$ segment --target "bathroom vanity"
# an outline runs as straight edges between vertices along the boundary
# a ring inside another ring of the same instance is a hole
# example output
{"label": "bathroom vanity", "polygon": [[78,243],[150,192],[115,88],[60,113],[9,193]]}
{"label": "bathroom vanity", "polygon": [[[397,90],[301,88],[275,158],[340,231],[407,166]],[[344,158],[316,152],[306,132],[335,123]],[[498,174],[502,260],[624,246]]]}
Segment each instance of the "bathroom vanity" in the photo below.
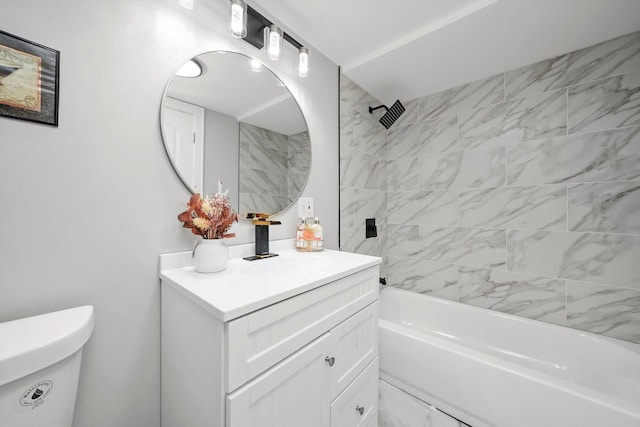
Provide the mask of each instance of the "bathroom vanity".
{"label": "bathroom vanity", "polygon": [[287,250],[276,250],[280,256],[252,262],[240,259],[254,247],[245,245],[230,248],[230,260],[226,271],[210,274],[198,274],[191,265],[191,252],[163,255],[160,260],[162,299],[161,317],[162,385],[162,426],[295,427],[377,426],[378,376],[378,345],[377,308],[380,258],[329,250],[313,253],[299,253],[293,250],[293,241],[282,241]]}

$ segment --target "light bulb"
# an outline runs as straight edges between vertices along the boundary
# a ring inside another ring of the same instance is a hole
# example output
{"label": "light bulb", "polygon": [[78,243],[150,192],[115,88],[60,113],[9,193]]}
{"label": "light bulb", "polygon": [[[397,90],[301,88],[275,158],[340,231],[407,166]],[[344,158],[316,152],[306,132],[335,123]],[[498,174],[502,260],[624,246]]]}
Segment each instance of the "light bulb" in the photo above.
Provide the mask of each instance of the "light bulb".
{"label": "light bulb", "polygon": [[299,51],[298,66],[298,73],[300,77],[307,77],[309,70],[309,54],[308,49],[304,47],[300,47]]}
{"label": "light bulb", "polygon": [[180,0],[179,2],[180,6],[190,10],[194,9],[194,0]]}
{"label": "light bulb", "polygon": [[231,10],[230,31],[232,36],[238,38],[244,38],[247,34],[247,6],[243,0],[231,0]]}
{"label": "light bulb", "polygon": [[274,60],[278,60],[282,48],[283,32],[280,28],[274,25],[265,28],[265,35],[267,48],[267,52],[270,59]]}
{"label": "light bulb", "polygon": [[251,59],[250,63],[251,67],[251,70],[254,72],[260,72],[262,69],[262,64],[259,60],[255,59]]}

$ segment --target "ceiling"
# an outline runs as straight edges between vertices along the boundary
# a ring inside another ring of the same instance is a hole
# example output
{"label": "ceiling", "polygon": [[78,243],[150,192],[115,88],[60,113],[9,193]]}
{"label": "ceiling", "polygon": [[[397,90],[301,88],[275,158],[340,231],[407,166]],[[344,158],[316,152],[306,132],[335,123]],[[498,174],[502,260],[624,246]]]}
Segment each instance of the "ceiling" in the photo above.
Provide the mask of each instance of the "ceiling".
{"label": "ceiling", "polygon": [[[252,0],[283,24],[299,41],[308,44],[342,67],[343,73],[384,103],[390,104],[396,99],[406,101],[585,47],[635,31],[640,30],[640,0]],[[313,72],[313,56],[309,61]]]}
{"label": "ceiling", "polygon": [[306,123],[298,105],[289,91],[269,69],[262,66],[258,72],[252,71],[249,57],[231,52],[209,52],[196,57],[197,62],[203,67],[203,74],[196,78],[187,78],[176,75],[168,83],[165,95],[180,100],[235,118],[239,122],[246,123],[286,135],[292,135],[307,130]]}

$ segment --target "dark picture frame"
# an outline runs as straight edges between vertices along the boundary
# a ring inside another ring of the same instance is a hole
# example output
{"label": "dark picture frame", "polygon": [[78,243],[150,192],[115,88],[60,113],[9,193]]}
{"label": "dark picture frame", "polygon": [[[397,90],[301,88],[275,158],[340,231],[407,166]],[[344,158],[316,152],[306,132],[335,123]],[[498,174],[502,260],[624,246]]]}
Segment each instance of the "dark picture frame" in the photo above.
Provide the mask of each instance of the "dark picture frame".
{"label": "dark picture frame", "polygon": [[59,79],[59,70],[60,52],[0,30],[0,116],[37,122],[58,127]]}

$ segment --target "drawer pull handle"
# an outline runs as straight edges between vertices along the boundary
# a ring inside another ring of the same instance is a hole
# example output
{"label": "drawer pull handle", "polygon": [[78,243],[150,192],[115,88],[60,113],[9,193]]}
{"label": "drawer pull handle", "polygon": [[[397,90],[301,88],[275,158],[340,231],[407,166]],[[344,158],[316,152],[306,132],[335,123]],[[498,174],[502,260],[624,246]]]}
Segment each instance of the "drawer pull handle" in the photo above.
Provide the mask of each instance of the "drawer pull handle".
{"label": "drawer pull handle", "polygon": [[329,365],[331,368],[334,365],[335,361],[335,357],[331,357],[327,356],[325,359],[325,360]]}
{"label": "drawer pull handle", "polygon": [[356,405],[356,411],[362,416],[364,412],[364,407],[362,407],[358,405],[357,407]]}

